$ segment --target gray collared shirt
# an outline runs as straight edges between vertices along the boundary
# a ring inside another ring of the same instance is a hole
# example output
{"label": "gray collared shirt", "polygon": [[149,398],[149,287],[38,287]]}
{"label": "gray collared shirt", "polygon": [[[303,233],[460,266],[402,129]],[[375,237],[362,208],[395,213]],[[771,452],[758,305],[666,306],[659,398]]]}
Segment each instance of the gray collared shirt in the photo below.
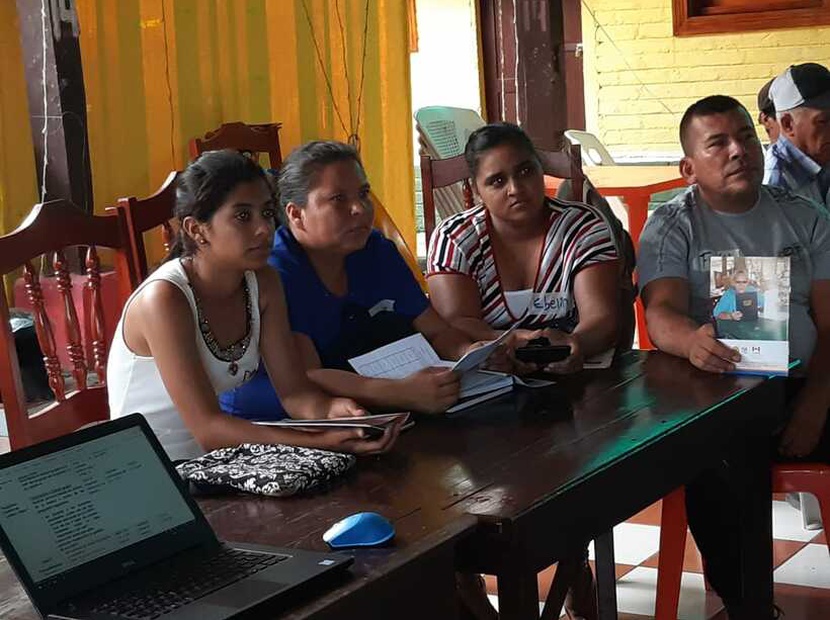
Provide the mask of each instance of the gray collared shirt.
{"label": "gray collared shirt", "polygon": [[640,290],[652,281],[662,278],[681,278],[689,281],[691,317],[702,325],[710,320],[710,259],[721,256],[790,256],[790,308],[789,329],[790,355],[807,365],[815,345],[816,329],[810,314],[810,293],[813,281],[830,279],[830,216],[812,202],[776,187],[762,187],[756,204],[749,211],[738,214],[725,213],[713,210],[701,200],[695,185],[656,210],[649,219],[641,236],[638,264]]}

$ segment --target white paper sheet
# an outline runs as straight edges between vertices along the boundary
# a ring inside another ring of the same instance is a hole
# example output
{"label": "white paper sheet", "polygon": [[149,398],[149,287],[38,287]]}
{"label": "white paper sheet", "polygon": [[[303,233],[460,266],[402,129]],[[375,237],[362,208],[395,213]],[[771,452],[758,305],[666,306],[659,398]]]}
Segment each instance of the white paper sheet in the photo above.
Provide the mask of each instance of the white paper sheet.
{"label": "white paper sheet", "polygon": [[418,371],[428,367],[440,365],[441,360],[422,334],[418,333],[348,360],[358,374],[369,377],[393,379],[402,379]]}
{"label": "white paper sheet", "polygon": [[468,352],[460,359],[455,363],[452,369],[457,372],[464,372],[480,366],[510,334],[518,325],[514,325],[503,333],[496,339]]}

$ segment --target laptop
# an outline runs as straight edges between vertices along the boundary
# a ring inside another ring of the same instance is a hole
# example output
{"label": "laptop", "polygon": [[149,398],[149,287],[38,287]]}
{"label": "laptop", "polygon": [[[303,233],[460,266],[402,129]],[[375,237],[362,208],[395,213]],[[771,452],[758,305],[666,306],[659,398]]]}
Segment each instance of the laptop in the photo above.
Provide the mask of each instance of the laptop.
{"label": "laptop", "polygon": [[758,300],[758,296],[757,292],[746,292],[742,293],[736,293],[736,307],[742,314],[741,321],[757,321],[759,316]]}
{"label": "laptop", "polygon": [[269,606],[311,592],[318,592],[322,582],[338,575],[354,560],[348,555],[219,542],[195,501],[189,494],[145,419],[137,413],[43,443],[0,456],[0,546],[41,617],[57,620],[225,620],[268,600]]}

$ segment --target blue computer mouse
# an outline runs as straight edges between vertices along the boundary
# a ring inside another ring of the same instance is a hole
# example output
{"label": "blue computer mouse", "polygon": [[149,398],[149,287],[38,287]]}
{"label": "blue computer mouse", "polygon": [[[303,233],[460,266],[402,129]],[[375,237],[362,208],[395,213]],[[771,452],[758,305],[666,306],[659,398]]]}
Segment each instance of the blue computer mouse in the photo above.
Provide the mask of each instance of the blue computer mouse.
{"label": "blue computer mouse", "polygon": [[395,534],[394,526],[382,515],[372,512],[362,512],[348,516],[331,526],[323,535],[323,540],[333,548],[364,547],[380,545],[387,542],[393,538]]}

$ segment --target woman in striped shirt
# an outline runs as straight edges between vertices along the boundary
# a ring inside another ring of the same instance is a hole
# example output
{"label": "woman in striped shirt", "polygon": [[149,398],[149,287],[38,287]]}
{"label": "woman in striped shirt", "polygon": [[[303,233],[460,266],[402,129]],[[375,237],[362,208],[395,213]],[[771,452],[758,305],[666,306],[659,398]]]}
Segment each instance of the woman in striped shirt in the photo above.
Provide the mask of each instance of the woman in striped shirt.
{"label": "woman in striped shirt", "polygon": [[[581,370],[584,359],[612,348],[617,334],[619,278],[618,257],[611,231],[599,213],[592,206],[545,197],[542,165],[530,139],[521,128],[504,122],[480,128],[470,136],[464,152],[480,205],[444,220],[430,241],[427,276],[431,300],[438,312],[476,340],[492,339],[501,331],[518,324],[513,343],[518,346],[542,335],[552,343],[570,346],[572,352],[566,360],[545,366],[547,372],[566,373]],[[528,365],[524,369],[532,372],[538,368]]]}

